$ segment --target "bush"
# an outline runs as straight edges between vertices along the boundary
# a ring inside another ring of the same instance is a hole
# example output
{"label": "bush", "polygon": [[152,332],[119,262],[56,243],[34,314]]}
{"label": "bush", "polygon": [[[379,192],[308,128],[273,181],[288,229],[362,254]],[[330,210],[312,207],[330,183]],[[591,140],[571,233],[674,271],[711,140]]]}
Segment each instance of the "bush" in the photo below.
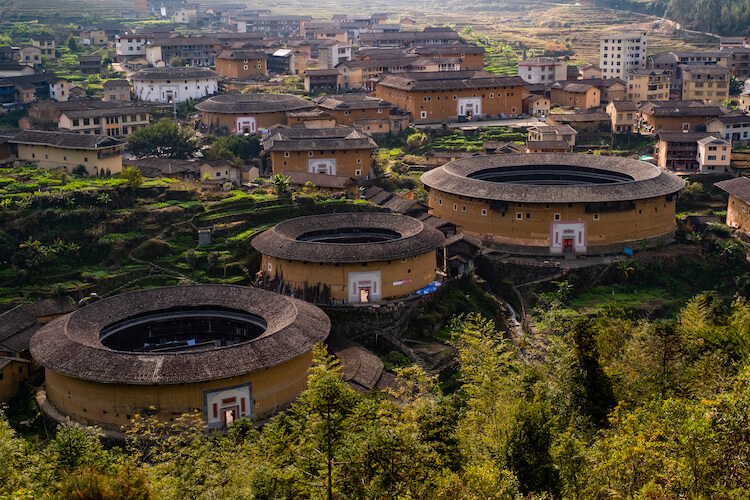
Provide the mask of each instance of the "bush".
{"label": "bush", "polygon": [[170,255],[172,252],[172,246],[168,243],[162,240],[154,238],[152,238],[140,244],[133,252],[133,255],[137,257],[145,260],[164,257]]}

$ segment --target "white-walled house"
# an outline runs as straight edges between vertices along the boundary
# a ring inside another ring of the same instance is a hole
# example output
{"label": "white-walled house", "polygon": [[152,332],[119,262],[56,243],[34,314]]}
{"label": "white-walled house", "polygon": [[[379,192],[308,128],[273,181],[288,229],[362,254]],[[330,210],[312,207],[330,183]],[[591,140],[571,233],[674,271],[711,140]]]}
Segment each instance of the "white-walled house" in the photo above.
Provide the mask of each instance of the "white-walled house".
{"label": "white-walled house", "polygon": [[218,82],[219,74],[211,69],[198,67],[183,67],[179,68],[148,68],[137,71],[130,78],[133,84],[135,99],[147,102],[173,103],[181,103],[190,98],[196,100],[215,94],[218,90]]}
{"label": "white-walled house", "polygon": [[731,160],[731,153],[732,147],[730,141],[710,136],[697,141],[697,160],[700,173],[723,173],[729,171]]}

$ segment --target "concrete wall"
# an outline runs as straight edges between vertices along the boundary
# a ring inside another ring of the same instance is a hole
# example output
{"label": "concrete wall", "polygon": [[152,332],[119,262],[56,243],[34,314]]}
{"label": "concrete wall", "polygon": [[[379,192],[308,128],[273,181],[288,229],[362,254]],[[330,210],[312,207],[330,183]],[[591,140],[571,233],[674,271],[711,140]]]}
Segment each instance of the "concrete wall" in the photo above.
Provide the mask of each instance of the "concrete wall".
{"label": "concrete wall", "polygon": [[552,224],[566,222],[582,222],[586,224],[587,246],[592,254],[592,247],[624,243],[671,234],[675,229],[675,201],[667,201],[665,196],[637,201],[635,210],[596,213],[585,213],[585,203],[563,204],[523,204],[509,203],[506,213],[490,210],[488,202],[478,199],[458,196],[431,189],[429,204],[431,214],[458,225],[464,230],[479,235],[483,240],[508,245],[519,245],[549,248]]}
{"label": "concrete wall", "polygon": [[306,386],[308,369],[312,363],[312,352],[308,353],[274,367],[249,374],[244,376],[205,382],[174,385],[135,385],[103,384],[76,379],[45,369],[47,398],[62,414],[70,416],[73,420],[91,425],[96,424],[118,430],[137,414],[143,414],[152,406],[156,407],[156,417],[167,422],[185,413],[196,411],[203,412],[203,391],[230,387],[250,382],[252,386],[255,420],[266,418],[291,403]]}

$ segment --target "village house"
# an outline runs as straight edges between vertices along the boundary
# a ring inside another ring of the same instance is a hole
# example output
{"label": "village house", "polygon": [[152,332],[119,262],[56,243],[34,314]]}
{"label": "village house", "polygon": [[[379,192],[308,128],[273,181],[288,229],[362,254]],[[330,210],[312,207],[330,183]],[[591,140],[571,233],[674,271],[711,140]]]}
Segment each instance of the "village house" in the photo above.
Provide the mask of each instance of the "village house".
{"label": "village house", "polygon": [[285,112],[286,118],[286,125],[293,127],[320,128],[332,128],[336,126],[336,120],[332,115],[321,109],[314,108],[316,109],[305,109]]}
{"label": "village house", "polygon": [[39,100],[43,100],[48,99],[58,101],[67,101],[69,97],[69,82],[62,78],[57,77],[52,73],[40,73],[38,74],[14,77],[7,77],[6,80],[14,86],[16,94],[15,101],[19,103],[26,104]]}
{"label": "village house", "polygon": [[348,61],[352,59],[352,46],[348,43],[330,41],[320,45],[318,49],[319,69],[322,70],[330,70],[335,68],[340,63],[344,61]]}
{"label": "village house", "polygon": [[42,62],[42,51],[39,47],[31,45],[27,45],[22,47],[18,50],[18,63],[29,66],[33,68],[41,66]]}
{"label": "village house", "polygon": [[750,179],[744,176],[721,181],[713,185],[729,194],[727,209],[726,223],[729,227],[736,228],[744,232],[750,232]]}
{"label": "village house", "polygon": [[10,77],[27,76],[35,74],[35,69],[32,67],[27,65],[23,65],[15,61],[0,61],[0,78]]}
{"label": "village house", "polygon": [[730,142],[716,137],[709,136],[697,141],[697,160],[699,173],[724,173],[730,171],[731,155],[732,146]]}
{"label": "village house", "polygon": [[570,145],[565,140],[553,141],[532,141],[530,140],[525,142],[526,153],[566,153],[570,151]]}
{"label": "village house", "polygon": [[65,132],[56,132],[29,130],[24,130],[6,141],[17,151],[15,156],[21,160],[36,163],[40,168],[51,169],[62,168],[70,172],[80,165],[84,166],[89,176],[107,176],[117,174],[122,171],[122,151],[124,146],[123,142],[112,137]]}
{"label": "village house", "polygon": [[130,61],[132,59],[138,59],[142,58],[145,61],[146,48],[145,50],[147,39],[145,34],[121,34],[116,37],[115,47],[118,60],[123,63]]}
{"label": "village house", "polygon": [[31,365],[31,361],[22,358],[12,357],[0,356],[0,403],[6,403],[25,385],[28,378]]}
{"label": "village house", "polygon": [[657,143],[655,149],[655,156],[657,160],[657,165],[662,168],[673,172],[690,173],[700,173],[700,168],[698,162],[698,141],[710,137],[714,138],[711,134],[703,132],[659,132],[657,135]]}
{"label": "village house", "polygon": [[610,78],[606,79],[598,78],[587,79],[583,78],[576,83],[592,85],[600,90],[600,102],[603,106],[611,102],[618,101],[626,100],[626,84],[624,79],[616,78]]}
{"label": "village house", "polygon": [[317,100],[318,108],[325,111],[330,114],[335,118],[338,125],[352,126],[356,120],[365,119],[382,119],[387,121],[393,104],[385,100],[363,94],[339,94],[337,95],[327,95]]}
{"label": "village house", "polygon": [[514,117],[522,113],[523,107],[524,82],[521,78],[496,76],[483,72],[465,71],[421,73],[406,73],[385,75],[376,86],[375,96],[392,103],[397,107],[411,113],[415,122],[436,122],[495,117]]}
{"label": "village house", "polygon": [[528,141],[564,141],[569,144],[570,147],[575,146],[576,141],[577,131],[569,125],[558,125],[554,126],[546,125],[541,125],[537,126],[533,126],[528,128]]}
{"label": "village house", "polygon": [[531,94],[523,98],[523,112],[529,115],[529,116],[540,117],[546,116],[550,111],[551,104],[549,99],[541,95]]}
{"label": "village house", "polygon": [[706,130],[731,143],[733,147],[744,146],[750,144],[750,116],[742,114],[731,114],[722,116],[709,120],[706,124]]}
{"label": "village house", "polygon": [[335,93],[339,87],[339,81],[338,83],[340,72],[336,69],[320,69],[316,70],[306,70],[304,74],[304,87],[306,92],[313,93]]}
{"label": "village house", "polygon": [[124,137],[128,136],[137,130],[148,125],[150,121],[149,107],[141,106],[120,105],[114,101],[112,106],[82,109],[65,110],[61,112],[58,124],[58,129],[85,134],[100,135],[114,137]]}
{"label": "village house", "polygon": [[582,79],[598,79],[602,78],[602,72],[601,68],[593,64],[589,63],[584,63],[578,67],[578,69]]}
{"label": "village house", "polygon": [[484,48],[475,45],[460,43],[449,43],[451,44],[429,45],[422,45],[411,48],[410,52],[417,55],[422,58],[459,58],[461,61],[461,68],[467,70],[483,70],[484,66],[484,55],[486,51]]}
{"label": "village house", "polygon": [[590,131],[601,131],[610,129],[610,116],[605,112],[590,112],[562,113],[551,113],[545,116],[545,122],[549,125],[557,126],[568,125],[579,132]]}
{"label": "village house", "polygon": [[166,38],[149,39],[145,45],[145,57],[149,64],[156,67],[162,67],[170,64],[171,60],[176,57],[185,59],[189,67],[207,67],[215,64],[215,57],[222,49],[222,43],[218,40],[210,37],[194,36],[187,37],[180,35]]}
{"label": "village house", "polygon": [[728,110],[717,105],[707,105],[700,101],[652,101],[642,103],[639,109],[637,123],[642,132],[649,133],[656,133],[662,131],[670,131],[693,132],[705,127],[708,120],[728,114]]}
{"label": "village house", "polygon": [[533,58],[523,60],[518,63],[518,76],[522,78],[525,82],[533,84],[551,84],[555,82],[567,80],[567,62],[561,59],[545,58]]}
{"label": "village house", "polygon": [[314,186],[314,190],[324,192],[332,196],[343,195],[354,200],[359,197],[359,189],[357,181],[350,177],[338,175],[330,175],[289,170],[285,170],[280,173],[289,179],[289,183],[294,191],[301,191],[310,185]]}
{"label": "village house", "polygon": [[108,44],[108,37],[105,30],[92,27],[82,28],[79,32],[79,40],[82,45],[86,45],[105,46]]}
{"label": "village house", "polygon": [[448,27],[427,27],[421,32],[405,32],[361,33],[359,39],[360,47],[365,47],[369,46],[378,47],[394,47],[436,45],[445,45],[453,43],[460,42],[460,34]]}
{"label": "village house", "polygon": [[103,101],[124,101],[129,102],[131,99],[131,89],[130,84],[127,80],[121,79],[107,80],[103,85],[104,92]]}
{"label": "village house", "polygon": [[29,40],[29,44],[38,48],[41,49],[41,55],[49,59],[56,59],[56,52],[55,37],[52,35],[31,35]]}
{"label": "village house", "polygon": [[339,63],[336,68],[339,72],[341,76],[339,80],[341,88],[346,90],[355,89],[373,89],[380,76],[389,73],[408,71],[412,62],[416,60],[418,56],[408,55],[402,55],[401,57],[390,59],[375,59],[344,61]]}
{"label": "village house", "polygon": [[227,78],[241,80],[257,75],[267,75],[267,55],[264,51],[250,50],[223,50],[215,57],[215,69],[221,75]]}
{"label": "village house", "polygon": [[378,146],[370,136],[351,127],[343,127],[320,129],[277,127],[266,133],[262,141],[264,151],[270,156],[272,172],[276,174],[285,170],[351,177],[357,179],[369,179],[371,175],[371,154]]}
{"label": "village house", "polygon": [[578,81],[555,82],[550,91],[550,100],[552,104],[580,109],[586,109],[595,108],[600,106],[601,91],[595,86],[588,84],[578,83]]}
{"label": "village house", "polygon": [[85,56],[78,56],[78,60],[80,72],[85,75],[97,75],[101,72],[102,66],[102,59],[101,55],[95,54],[97,55]]}
{"label": "village house", "polygon": [[722,66],[695,66],[681,65],[682,85],[682,89],[681,100],[702,100],[709,104],[722,104],[729,96],[729,87],[730,69]]}
{"label": "village house", "polygon": [[612,128],[613,133],[632,133],[636,121],[638,108],[632,101],[616,101],[608,104],[605,109],[611,120]]}
{"label": "village house", "polygon": [[640,69],[628,73],[627,77],[627,89],[626,100],[630,101],[638,105],[642,102],[647,101],[662,101],[669,100],[670,94],[670,72],[666,70],[652,69]]}

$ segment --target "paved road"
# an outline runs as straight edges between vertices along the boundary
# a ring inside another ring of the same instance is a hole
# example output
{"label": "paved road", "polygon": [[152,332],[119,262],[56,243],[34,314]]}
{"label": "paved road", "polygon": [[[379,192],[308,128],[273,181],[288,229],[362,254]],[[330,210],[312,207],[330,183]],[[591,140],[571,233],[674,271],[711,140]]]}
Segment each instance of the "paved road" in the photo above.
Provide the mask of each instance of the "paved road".
{"label": "paved road", "polygon": [[[545,123],[535,118],[528,119],[515,119],[493,120],[459,122],[447,123],[450,128],[470,127],[472,126],[483,127],[494,126],[517,127],[527,127],[535,125],[544,125]],[[414,126],[419,129],[428,129],[441,128],[443,123],[435,123],[433,124],[418,124]]]}

